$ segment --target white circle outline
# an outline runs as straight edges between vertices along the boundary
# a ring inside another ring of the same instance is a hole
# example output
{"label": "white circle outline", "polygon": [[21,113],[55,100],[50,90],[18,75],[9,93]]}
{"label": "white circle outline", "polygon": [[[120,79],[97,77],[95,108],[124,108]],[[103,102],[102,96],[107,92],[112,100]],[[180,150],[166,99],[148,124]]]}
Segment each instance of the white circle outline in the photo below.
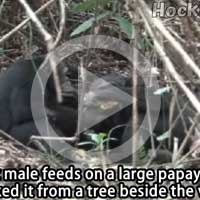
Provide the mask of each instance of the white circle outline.
{"label": "white circle outline", "polygon": [[[56,60],[55,61],[58,65],[62,60],[75,53],[79,51],[87,50],[92,48],[97,49],[104,49],[112,51],[121,55],[128,59],[132,64],[133,51],[135,52],[139,50],[135,49],[127,43],[123,41],[113,37],[101,35],[87,35],[81,37],[70,40],[66,42],[61,46],[55,49]],[[38,123],[37,118],[37,112],[34,112],[38,109],[42,109],[45,113],[44,99],[44,95],[38,94],[38,81],[37,75],[33,82],[31,94],[31,107],[34,121],[36,126],[38,130],[42,136],[47,136],[47,131],[49,136],[58,136],[48,121],[44,124]],[[109,159],[106,159],[107,164],[119,161],[129,156],[133,153],[130,148],[132,145],[132,137],[128,141],[118,147],[111,149],[109,155]],[[160,104],[161,104],[159,95],[151,95],[153,96],[148,96],[151,120],[153,117],[152,124],[152,131],[156,124],[159,115],[160,109]],[[48,80],[48,79],[52,72],[50,68],[47,63],[43,63],[39,69],[38,69],[37,73],[42,81],[44,89]],[[48,145],[57,152],[62,152],[63,149],[69,148],[76,149],[64,141],[60,140],[51,141],[47,140]],[[141,132],[144,130],[142,127],[148,127],[148,118],[147,113],[138,131]],[[64,154],[60,153],[66,158],[74,161],[70,150]],[[143,74],[139,68],[137,68],[146,85],[148,80]],[[152,83],[158,90],[159,86],[157,79],[152,79]],[[144,137],[142,146],[149,137],[149,134],[145,134]],[[90,154],[96,156],[100,154],[97,152],[90,152]],[[39,99],[40,103],[35,103],[35,97]],[[147,86],[144,93],[149,94]],[[46,69],[48,69],[47,75],[46,73]],[[103,154],[107,155],[104,151]]]}

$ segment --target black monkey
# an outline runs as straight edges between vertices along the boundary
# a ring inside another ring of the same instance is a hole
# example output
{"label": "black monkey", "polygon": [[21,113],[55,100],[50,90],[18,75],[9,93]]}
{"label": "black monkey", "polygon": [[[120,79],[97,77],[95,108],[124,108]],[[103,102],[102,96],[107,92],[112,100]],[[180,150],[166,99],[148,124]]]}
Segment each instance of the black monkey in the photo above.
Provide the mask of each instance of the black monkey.
{"label": "black monkey", "polygon": [[[30,101],[32,85],[36,72],[38,68],[44,60],[44,57],[37,57],[31,60],[22,60],[18,61],[10,66],[6,71],[0,74],[0,129],[10,134],[15,138],[25,144],[26,144],[31,136],[38,133],[37,129],[36,129],[31,110],[31,105]],[[59,74],[61,78],[61,85],[63,89],[63,108],[63,112],[60,112],[60,108],[58,109],[55,92],[54,83],[51,75],[48,81],[45,91],[45,106],[51,108],[54,113],[54,118],[62,118],[63,113],[66,113],[66,119],[65,126],[63,125],[64,121],[59,122],[65,133],[71,136],[75,129],[76,125],[75,116],[76,118],[76,113],[75,109],[77,106],[78,101],[76,92],[70,84],[68,80],[68,83],[62,73],[63,68],[61,67],[59,70]],[[44,113],[40,109],[36,110],[37,114],[37,120],[42,123],[44,123]],[[38,88],[38,93],[41,93],[41,88]],[[51,119],[52,115],[48,118]],[[50,120],[52,123],[54,121]],[[70,124],[69,126],[66,124]]]}
{"label": "black monkey", "polygon": [[[77,110],[74,109],[67,106],[58,106],[52,110],[51,109],[51,113],[48,112],[47,116],[49,117],[45,118],[43,117],[36,119],[37,123],[42,124],[47,124],[47,119],[57,134],[58,136],[62,137],[62,136],[66,137],[70,137],[74,136],[75,132],[76,132],[77,120],[78,119]],[[37,128],[33,119],[29,119],[31,120],[28,120],[23,123],[15,125],[12,129],[7,132],[13,137],[19,141],[24,144],[28,144],[30,141],[30,137],[35,135],[39,135],[38,129]],[[36,146],[31,146],[34,147]]]}
{"label": "black monkey", "polygon": [[[30,101],[30,94],[31,84],[33,80],[35,74],[35,70],[30,60],[26,60],[24,61],[20,61],[11,65],[7,71],[3,72],[0,76],[0,114],[1,112],[0,119],[0,129],[7,131],[11,129],[13,125],[17,124],[26,120],[28,120],[31,118]],[[39,58],[34,61],[36,66],[39,66],[42,62],[42,60],[43,59]]]}

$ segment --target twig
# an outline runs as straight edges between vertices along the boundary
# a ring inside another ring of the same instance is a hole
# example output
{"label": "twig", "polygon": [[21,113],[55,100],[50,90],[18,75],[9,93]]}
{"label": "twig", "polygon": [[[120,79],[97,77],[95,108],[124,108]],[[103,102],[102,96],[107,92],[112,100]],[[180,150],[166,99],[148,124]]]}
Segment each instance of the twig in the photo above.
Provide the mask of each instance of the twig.
{"label": "twig", "polygon": [[[176,165],[178,165],[183,162],[185,162],[185,161],[188,157],[190,155],[197,149],[199,148],[199,144],[196,144],[195,146],[191,148],[191,150],[184,155],[180,160],[177,160]],[[190,163],[190,160],[189,161]]]}
{"label": "twig", "polygon": [[[154,25],[160,32],[169,42],[173,47],[181,56],[184,61],[196,74],[200,79],[200,69],[191,58],[183,48],[180,43],[175,40],[175,39],[169,32],[162,23],[161,20],[160,20],[156,18],[152,18],[153,13],[152,12],[143,0],[137,1],[140,6],[141,11],[145,16],[146,17],[148,22]],[[161,55],[164,56],[166,55]]]}
{"label": "twig", "polygon": [[[155,47],[157,51],[165,65],[170,74],[177,82],[180,87],[184,92],[196,110],[200,113],[200,103],[197,98],[192,92],[184,83],[182,78],[177,72],[173,64],[169,58],[166,54],[162,46],[159,42],[150,25],[152,21],[152,18],[148,15],[147,17],[146,14],[147,11],[145,9],[145,14],[143,9],[140,9],[141,16],[142,16],[145,22],[146,27],[148,31],[154,42]],[[199,75],[200,77],[200,73],[199,71]]]}
{"label": "twig", "polygon": [[75,137],[56,137],[42,136],[33,136],[32,135],[31,140],[35,140],[42,141],[40,140],[51,141],[62,141],[60,140],[64,141],[63,140],[70,143],[74,143],[75,142],[77,138]]}
{"label": "twig", "polygon": [[83,119],[83,114],[84,100],[84,96],[86,91],[86,87],[87,75],[85,72],[86,72],[84,69],[84,62],[82,58],[81,57],[80,70],[80,74],[82,82],[81,86],[82,87],[77,90],[80,92],[79,99],[78,117],[77,131],[76,136],[78,140],[77,142],[79,142],[81,132],[81,128],[83,124],[82,125]]}
{"label": "twig", "polygon": [[56,38],[54,43],[54,47],[55,45],[56,47],[59,42],[62,36],[63,30],[64,32],[65,22],[65,15],[66,17],[65,8],[65,1],[63,0],[59,0],[60,10],[60,17],[59,30]]}
{"label": "twig", "polygon": [[[59,78],[57,70],[57,66],[55,60],[55,55],[54,51],[53,51],[55,47],[52,35],[49,33],[48,32],[44,27],[34,12],[30,7],[26,1],[27,0],[18,0],[22,5],[25,9],[27,13],[33,22],[34,22],[42,36],[44,37],[44,39],[46,42],[49,55],[48,57],[50,65],[52,70],[54,83],[55,84],[55,88],[56,92],[57,100],[59,103],[62,102],[62,92],[61,90]],[[63,0],[59,0],[61,1]]]}
{"label": "twig", "polygon": [[1,17],[3,8],[6,2],[6,0],[2,0],[0,7],[0,19]]}
{"label": "twig", "polygon": [[185,138],[184,139],[184,140],[181,145],[177,153],[175,160],[176,162],[180,157],[180,156],[182,153],[184,149],[187,144],[188,141],[192,134],[195,127],[197,123],[197,121],[199,117],[199,112],[194,118],[194,123],[193,121],[192,125],[189,130]]}
{"label": "twig", "polygon": [[[139,138],[138,123],[138,99],[137,92],[138,78],[138,74],[137,70],[139,61],[138,58],[137,44],[139,37],[138,32],[134,31],[134,34],[132,31],[132,35],[133,43],[132,41],[133,47],[133,59],[132,64],[133,62],[132,79],[132,84],[133,86],[132,91],[133,95],[132,102],[133,102],[132,109],[133,109],[132,114],[132,124],[133,130],[132,128],[133,133],[132,140],[132,148],[133,146],[132,153],[132,159],[133,167],[136,167],[137,156],[138,142]],[[137,11],[134,15],[129,9],[129,4],[131,3],[127,0],[126,3],[125,7],[128,12],[129,15],[132,20],[132,25],[133,23],[138,21],[138,13]]]}
{"label": "twig", "polygon": [[[9,32],[0,38],[0,44],[9,39],[12,35],[18,31],[24,26],[32,19],[28,18],[23,21],[13,29]],[[49,1],[38,9],[35,13],[36,14],[38,14],[45,10],[46,8],[52,4],[55,0],[49,0]]]}
{"label": "twig", "polygon": [[[126,124],[120,124],[122,125],[118,125],[114,127],[109,130],[107,138],[108,138],[108,140],[106,144],[106,150],[109,150],[110,146],[109,145],[109,139],[110,139],[113,132],[118,129],[123,127],[127,127],[130,125]],[[109,151],[107,151],[107,155],[109,158]]]}
{"label": "twig", "polygon": [[31,152],[35,151],[30,148],[26,146],[11,136],[2,130],[0,130],[0,135],[1,135],[7,139],[8,139],[14,143],[18,146],[21,147],[26,150],[30,152]]}

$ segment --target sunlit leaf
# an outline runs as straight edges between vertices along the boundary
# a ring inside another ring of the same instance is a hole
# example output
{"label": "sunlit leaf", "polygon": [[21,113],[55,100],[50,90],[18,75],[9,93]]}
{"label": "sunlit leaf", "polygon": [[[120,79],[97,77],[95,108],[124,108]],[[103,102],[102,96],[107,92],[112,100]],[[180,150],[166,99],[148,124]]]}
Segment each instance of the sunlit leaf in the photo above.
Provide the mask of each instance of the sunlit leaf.
{"label": "sunlit leaf", "polygon": [[161,95],[165,93],[169,93],[171,88],[169,87],[165,87],[161,88],[155,91],[154,94],[155,95]]}
{"label": "sunlit leaf", "polygon": [[105,133],[89,133],[86,135],[90,136],[91,140],[97,144],[99,144],[103,142],[103,141],[107,136],[107,134]]}
{"label": "sunlit leaf", "polygon": [[169,138],[169,132],[166,132],[157,137],[158,142],[159,141],[163,141]]}
{"label": "sunlit leaf", "polygon": [[89,134],[87,135],[90,136],[91,140],[94,142],[96,143],[94,144],[99,144],[99,139],[98,134],[94,133]]}
{"label": "sunlit leaf", "polygon": [[99,133],[99,135],[102,140],[106,138],[107,136],[107,134],[105,133]]}

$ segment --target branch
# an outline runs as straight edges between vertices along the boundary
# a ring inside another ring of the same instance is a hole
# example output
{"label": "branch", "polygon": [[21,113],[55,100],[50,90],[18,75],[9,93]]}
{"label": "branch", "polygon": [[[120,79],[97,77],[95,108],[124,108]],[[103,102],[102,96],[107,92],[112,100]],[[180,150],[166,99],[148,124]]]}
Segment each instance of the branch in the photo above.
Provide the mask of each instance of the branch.
{"label": "branch", "polygon": [[63,0],[59,0],[60,10],[60,17],[59,30],[57,36],[55,40],[54,45],[56,47],[62,36],[63,30],[64,32],[65,20],[65,15],[66,17],[65,8],[65,2]]}
{"label": "branch", "polygon": [[[32,19],[28,18],[23,21],[13,29],[9,32],[0,38],[0,44],[9,39],[12,35],[18,31],[24,26]],[[55,0],[49,0],[49,1],[38,9],[35,13],[36,14],[38,14],[45,10],[48,6],[52,4]]]}
{"label": "branch", "polygon": [[[46,42],[47,46],[47,49],[49,53],[49,58],[48,56],[49,61],[53,74],[53,78],[54,80],[56,93],[57,99],[58,102],[62,102],[62,92],[61,90],[59,78],[57,70],[57,66],[55,60],[55,55],[54,50],[53,52],[55,46],[54,43],[52,35],[48,33],[48,32],[44,27],[36,15],[30,7],[26,1],[27,0],[18,0],[25,9],[27,13],[27,14],[34,23],[43,37]],[[64,1],[62,0],[61,0],[59,1]]]}
{"label": "branch", "polygon": [[[182,78],[177,72],[173,64],[169,58],[166,54],[163,48],[153,31],[150,25],[151,24],[153,23],[155,25],[154,20],[150,15],[149,17],[149,12],[146,8],[142,7],[142,10],[140,7],[140,13],[143,18],[147,29],[154,42],[155,47],[157,51],[165,65],[170,74],[177,82],[180,87],[184,92],[196,110],[200,113],[200,103],[196,96],[193,93],[184,83],[184,82]],[[199,75],[200,77],[200,73],[199,71]],[[143,0],[141,0],[143,2],[144,4]],[[146,4],[145,5],[147,8]]]}
{"label": "branch", "polygon": [[187,65],[194,71],[199,78],[200,78],[200,70],[199,68],[187,53],[183,48],[180,43],[175,40],[175,39],[169,32],[162,23],[161,20],[160,20],[156,18],[152,18],[153,14],[152,12],[143,0],[138,1],[139,6],[140,4],[140,9],[141,9],[146,18],[148,18],[148,21],[156,27],[159,31],[169,42],[173,47],[182,57],[182,58]]}

